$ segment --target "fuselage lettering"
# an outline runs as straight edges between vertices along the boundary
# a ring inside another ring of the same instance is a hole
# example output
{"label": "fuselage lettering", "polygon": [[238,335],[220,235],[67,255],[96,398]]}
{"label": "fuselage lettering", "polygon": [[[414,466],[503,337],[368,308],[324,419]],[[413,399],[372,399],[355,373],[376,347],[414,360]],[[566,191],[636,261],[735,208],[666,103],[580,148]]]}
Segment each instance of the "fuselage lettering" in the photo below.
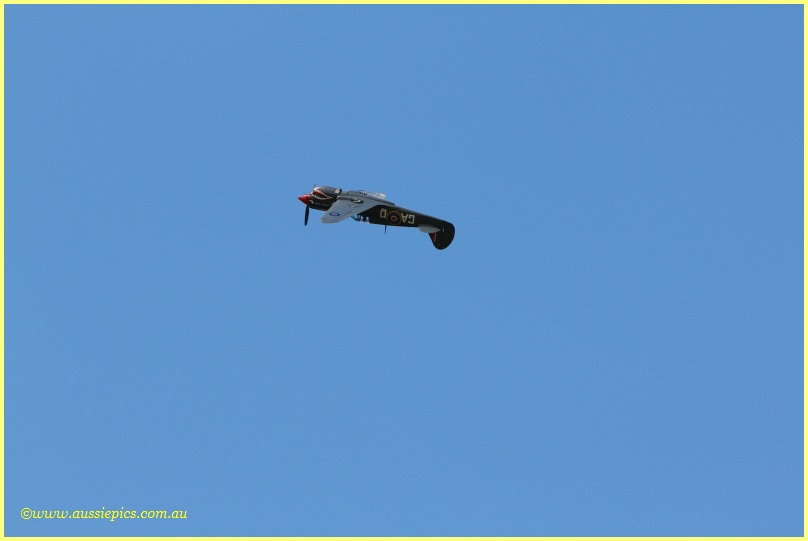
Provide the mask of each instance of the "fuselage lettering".
{"label": "fuselage lettering", "polygon": [[396,215],[400,215],[400,224],[408,224],[415,225],[415,214],[408,214],[400,213],[394,210],[389,213],[387,208],[380,208],[379,211],[379,217],[382,219],[388,219],[388,214],[392,217],[387,221],[393,225],[399,225]]}

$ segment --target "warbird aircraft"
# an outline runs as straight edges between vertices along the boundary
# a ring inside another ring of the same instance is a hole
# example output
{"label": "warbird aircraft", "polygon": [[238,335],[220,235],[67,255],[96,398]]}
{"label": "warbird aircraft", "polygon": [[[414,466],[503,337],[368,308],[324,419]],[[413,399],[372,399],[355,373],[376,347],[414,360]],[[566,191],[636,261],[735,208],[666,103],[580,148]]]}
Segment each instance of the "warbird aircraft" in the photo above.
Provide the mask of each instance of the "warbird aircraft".
{"label": "warbird aircraft", "polygon": [[351,217],[356,221],[382,225],[398,227],[417,227],[419,231],[429,234],[433,244],[437,249],[442,250],[450,245],[455,235],[455,228],[451,223],[398,206],[387,200],[385,194],[359,190],[355,191],[325,186],[315,186],[309,194],[303,195],[297,198],[306,205],[304,225],[307,225],[310,208],[326,212],[319,220],[323,223],[335,223]]}

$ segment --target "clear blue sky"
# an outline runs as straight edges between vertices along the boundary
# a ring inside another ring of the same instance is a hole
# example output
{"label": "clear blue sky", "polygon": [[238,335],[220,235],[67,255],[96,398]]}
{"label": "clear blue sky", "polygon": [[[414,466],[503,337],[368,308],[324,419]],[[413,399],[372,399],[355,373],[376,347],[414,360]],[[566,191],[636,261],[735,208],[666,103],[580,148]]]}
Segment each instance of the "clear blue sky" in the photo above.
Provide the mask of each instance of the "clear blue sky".
{"label": "clear blue sky", "polygon": [[[611,535],[801,536],[803,527],[803,6],[539,6],[115,7],[5,6],[5,535]],[[395,203],[454,222],[458,234],[449,249],[436,251],[423,233],[348,222],[304,226],[301,196],[315,183],[386,192]],[[99,509],[184,509],[187,521],[21,520],[20,509]]]}

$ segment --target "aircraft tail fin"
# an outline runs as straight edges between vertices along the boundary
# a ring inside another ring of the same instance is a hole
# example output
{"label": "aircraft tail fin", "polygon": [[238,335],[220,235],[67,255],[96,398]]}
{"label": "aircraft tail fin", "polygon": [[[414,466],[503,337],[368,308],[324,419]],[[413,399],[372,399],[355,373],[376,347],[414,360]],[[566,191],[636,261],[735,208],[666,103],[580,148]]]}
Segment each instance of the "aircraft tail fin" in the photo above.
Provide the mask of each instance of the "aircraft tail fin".
{"label": "aircraft tail fin", "polygon": [[442,250],[448,247],[453,241],[455,234],[455,230],[454,225],[448,222],[444,222],[441,230],[429,233],[429,236],[435,248]]}

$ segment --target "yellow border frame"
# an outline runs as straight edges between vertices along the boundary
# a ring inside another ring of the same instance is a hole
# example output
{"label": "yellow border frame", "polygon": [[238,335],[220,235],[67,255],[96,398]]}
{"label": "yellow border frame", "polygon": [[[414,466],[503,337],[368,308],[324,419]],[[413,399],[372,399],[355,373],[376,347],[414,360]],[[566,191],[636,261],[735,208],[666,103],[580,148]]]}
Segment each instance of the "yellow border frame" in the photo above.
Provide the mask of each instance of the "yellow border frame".
{"label": "yellow border frame", "polygon": [[239,0],[231,2],[224,2],[220,0],[89,0],[71,2],[58,0],[12,0],[4,2],[4,5],[48,5],[53,4],[76,5],[97,5],[116,4],[135,5],[139,4],[202,5],[206,4],[223,5],[271,4],[280,5],[320,5],[324,4],[347,5],[387,4],[404,5],[408,4],[463,5],[475,4],[488,5],[529,5],[533,4],[564,5],[629,5],[636,4],[645,5],[662,4],[666,5],[677,4],[743,5],[804,5],[805,1],[795,0],[781,0],[770,2],[763,2],[759,0],[716,0],[710,1],[688,0],[623,0],[612,2],[601,0],[584,0],[578,1],[570,0],[548,1],[526,0],[506,0],[500,1],[480,0],[350,0],[342,2],[334,0],[279,1],[251,0]]}
{"label": "yellow border frame", "polygon": [[[296,2],[245,0],[229,3],[216,0],[131,0],[86,0],[78,2],[68,2],[56,0],[13,0],[4,1],[4,5],[42,5],[65,4],[69,5],[142,4],[230,5],[239,4],[310,4],[449,4],[454,5],[477,4],[563,4],[604,5],[627,4],[681,4],[766,5],[775,4],[788,5],[799,4],[805,6],[805,2],[798,0],[782,0],[770,3],[753,0],[715,0],[708,2],[693,0],[625,0],[614,2],[593,0],[571,1],[555,1],[509,0],[501,2],[481,0],[374,0],[354,0],[343,2],[331,0],[313,0]],[[4,116],[5,102],[4,89],[5,27],[4,8],[0,14],[0,83],[0,117],[3,123],[2,147],[0,151],[0,164],[2,168],[0,175],[0,264],[0,277],[2,281],[0,288],[0,299],[2,306],[0,313],[0,383],[0,393],[3,399],[0,427],[2,438],[0,442],[0,457],[3,463],[0,479],[2,483],[2,495],[0,499],[0,532],[5,540],[5,464],[4,455],[5,439],[4,422],[5,404],[4,400],[5,306],[4,300],[5,282],[4,220],[5,216],[4,197],[4,169],[5,129]],[[805,338],[808,327],[806,323],[806,281],[805,269],[807,261],[805,240],[808,230],[805,220],[805,210],[808,200],[805,189],[805,154],[808,149],[805,140],[806,101],[805,94],[805,57],[808,50],[805,44],[806,10],[803,6],[803,69],[804,73],[803,92],[803,139],[804,143],[803,212],[803,323],[804,328],[803,391],[804,440],[803,445],[803,490],[804,520],[802,537],[779,537],[775,539],[786,541],[804,539],[806,529],[805,472],[807,463],[805,459],[805,415],[808,411],[805,406],[805,389],[808,382],[805,372],[805,360],[808,349]],[[468,540],[515,539],[558,541],[581,541],[589,539],[607,539],[632,541],[646,537],[526,537],[515,538],[493,537],[456,537]],[[440,537],[344,537],[345,540],[390,539],[404,541],[433,541],[451,539]],[[699,539],[736,539],[740,540],[769,539],[768,537],[647,537],[653,539],[691,541]],[[324,541],[336,538],[330,537],[252,537],[251,539],[271,539],[277,541]],[[204,541],[218,538],[212,537],[124,537],[132,541],[147,541],[179,539],[197,539]],[[58,537],[7,537],[27,541],[62,539]],[[123,537],[92,537],[92,539],[119,539]]]}

